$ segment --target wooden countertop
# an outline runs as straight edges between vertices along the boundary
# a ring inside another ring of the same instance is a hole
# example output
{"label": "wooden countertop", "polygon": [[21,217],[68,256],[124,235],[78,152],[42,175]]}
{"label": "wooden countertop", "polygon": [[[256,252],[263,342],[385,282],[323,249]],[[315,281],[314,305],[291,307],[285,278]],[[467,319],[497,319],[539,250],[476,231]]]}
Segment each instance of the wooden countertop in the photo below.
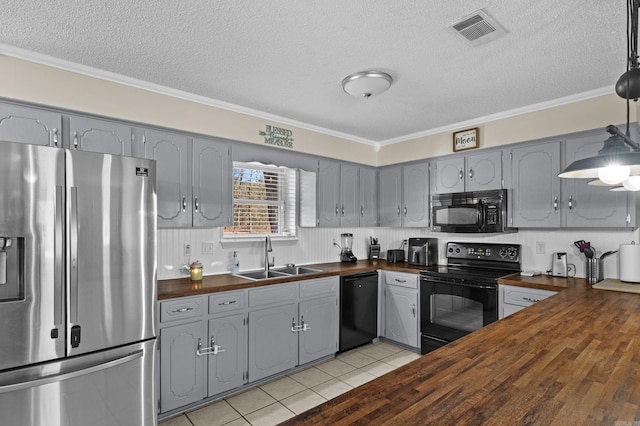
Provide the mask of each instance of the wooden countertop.
{"label": "wooden countertop", "polygon": [[398,369],[282,423],[286,425],[311,424],[347,425],[351,424],[400,425],[432,424],[437,425],[513,425],[520,424],[541,425],[632,424],[640,419],[640,295],[591,289],[585,279],[566,279],[512,275],[498,281],[503,284],[522,285],[548,289],[563,289],[558,294],[456,341]]}
{"label": "wooden countertop", "polygon": [[416,273],[429,267],[409,265],[407,262],[393,263],[383,260],[373,261],[361,260],[353,263],[343,263],[339,262],[305,265],[305,267],[322,270],[323,273],[277,278],[255,281],[227,274],[204,276],[202,281],[195,282],[187,278],[164,280],[158,280],[158,292],[157,299],[160,300],[225,291],[289,282],[339,275],[346,275],[374,271],[380,269]]}

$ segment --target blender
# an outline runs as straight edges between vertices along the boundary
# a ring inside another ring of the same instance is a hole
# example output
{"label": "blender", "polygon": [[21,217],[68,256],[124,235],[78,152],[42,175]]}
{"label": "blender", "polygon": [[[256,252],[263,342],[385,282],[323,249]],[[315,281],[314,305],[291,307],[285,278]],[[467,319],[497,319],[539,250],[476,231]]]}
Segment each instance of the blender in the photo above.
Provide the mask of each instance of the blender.
{"label": "blender", "polygon": [[340,258],[342,262],[356,262],[357,260],[352,251],[353,239],[353,233],[341,233],[341,249]]}

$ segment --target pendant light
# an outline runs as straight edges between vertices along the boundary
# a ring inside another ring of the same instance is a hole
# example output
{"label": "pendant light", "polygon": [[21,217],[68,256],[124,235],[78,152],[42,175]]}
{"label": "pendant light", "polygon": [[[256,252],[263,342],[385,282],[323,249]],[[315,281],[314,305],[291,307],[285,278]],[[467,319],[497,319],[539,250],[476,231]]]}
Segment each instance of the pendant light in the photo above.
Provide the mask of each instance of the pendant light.
{"label": "pendant light", "polygon": [[616,93],[627,100],[627,123],[626,134],[622,133],[616,126],[610,125],[605,130],[612,135],[604,143],[603,147],[596,156],[574,161],[558,175],[562,178],[598,178],[598,181],[589,182],[590,185],[616,185],[616,190],[640,190],[640,145],[632,140],[629,136],[630,109],[629,104],[630,99],[640,99],[640,68],[638,68],[637,46],[638,34],[638,17],[640,6],[640,0],[627,0],[627,71],[618,80],[616,84]]}

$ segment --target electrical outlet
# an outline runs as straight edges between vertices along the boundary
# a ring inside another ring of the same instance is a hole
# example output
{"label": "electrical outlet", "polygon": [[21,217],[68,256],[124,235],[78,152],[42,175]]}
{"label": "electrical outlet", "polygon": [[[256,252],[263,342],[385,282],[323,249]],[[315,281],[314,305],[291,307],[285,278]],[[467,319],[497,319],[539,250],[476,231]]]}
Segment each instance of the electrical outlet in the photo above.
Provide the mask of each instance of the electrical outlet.
{"label": "electrical outlet", "polygon": [[186,256],[190,256],[191,254],[191,245],[189,244],[185,244],[184,247],[184,255]]}
{"label": "electrical outlet", "polygon": [[203,242],[202,245],[201,249],[201,253],[204,255],[212,255],[213,253],[214,247],[214,243],[210,242]]}
{"label": "electrical outlet", "polygon": [[537,241],[536,244],[536,254],[545,254],[546,249],[545,244],[545,242],[541,241]]}

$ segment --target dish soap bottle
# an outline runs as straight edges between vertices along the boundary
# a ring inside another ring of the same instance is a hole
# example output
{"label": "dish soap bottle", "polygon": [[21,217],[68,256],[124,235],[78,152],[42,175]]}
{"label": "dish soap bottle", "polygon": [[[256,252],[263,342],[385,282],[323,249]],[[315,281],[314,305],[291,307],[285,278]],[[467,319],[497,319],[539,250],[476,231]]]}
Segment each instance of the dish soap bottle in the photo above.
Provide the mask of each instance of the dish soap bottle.
{"label": "dish soap bottle", "polygon": [[231,274],[238,274],[239,272],[239,259],[237,255],[237,251],[234,251],[233,254],[232,262],[231,267]]}

